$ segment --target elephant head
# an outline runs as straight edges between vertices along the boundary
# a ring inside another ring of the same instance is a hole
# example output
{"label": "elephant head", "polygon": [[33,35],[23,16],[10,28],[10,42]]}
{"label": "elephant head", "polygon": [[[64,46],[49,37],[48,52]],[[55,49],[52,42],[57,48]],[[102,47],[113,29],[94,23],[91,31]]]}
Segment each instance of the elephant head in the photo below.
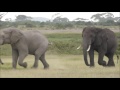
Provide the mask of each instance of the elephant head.
{"label": "elephant head", "polygon": [[12,29],[3,29],[5,30],[1,30],[0,33],[0,45],[7,44],[13,44],[20,40],[23,35],[20,30]]}
{"label": "elephant head", "polygon": [[94,51],[96,45],[97,47],[101,45],[104,40],[105,44],[107,40],[107,35],[105,31],[106,30],[99,29],[101,28],[89,27],[85,27],[82,32],[83,42],[83,51],[85,64],[88,66],[90,66],[90,64],[88,64],[87,56],[87,52],[91,52],[90,51],[92,48]]}

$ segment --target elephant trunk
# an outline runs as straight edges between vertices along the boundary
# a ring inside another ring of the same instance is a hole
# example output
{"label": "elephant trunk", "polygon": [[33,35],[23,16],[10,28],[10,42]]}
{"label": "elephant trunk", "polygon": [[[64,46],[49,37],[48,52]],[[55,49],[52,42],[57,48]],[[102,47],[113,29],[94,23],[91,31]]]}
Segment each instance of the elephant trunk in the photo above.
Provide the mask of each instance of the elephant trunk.
{"label": "elephant trunk", "polygon": [[89,66],[91,65],[89,63],[88,65],[87,55],[87,51],[85,50],[83,50],[84,56],[84,60],[86,65]]}
{"label": "elephant trunk", "polygon": [[87,47],[84,46],[83,48],[84,60],[85,64],[88,66],[90,66],[90,64],[88,64],[87,56],[87,52],[90,47],[89,46],[87,50]]}
{"label": "elephant trunk", "polygon": [[87,40],[89,41],[85,40],[83,42],[83,51],[84,57],[84,61],[87,66],[91,66],[90,65],[88,62],[87,55],[87,51],[88,53],[91,47],[91,39]]}

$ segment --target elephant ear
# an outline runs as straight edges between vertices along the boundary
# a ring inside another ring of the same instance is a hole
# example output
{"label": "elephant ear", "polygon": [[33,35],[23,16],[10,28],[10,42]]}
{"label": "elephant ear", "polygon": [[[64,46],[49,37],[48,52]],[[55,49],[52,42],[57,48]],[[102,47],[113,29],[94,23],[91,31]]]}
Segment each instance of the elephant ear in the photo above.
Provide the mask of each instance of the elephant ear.
{"label": "elephant ear", "polygon": [[19,30],[12,30],[11,35],[11,39],[10,37],[11,43],[12,44],[13,44],[17,42],[19,40],[20,40],[23,35]]}
{"label": "elephant ear", "polygon": [[105,29],[103,29],[101,33],[102,33],[102,38],[103,42],[107,42],[108,38],[108,36]]}
{"label": "elephant ear", "polygon": [[99,32],[96,33],[98,33],[96,37],[96,44],[99,45],[101,45],[104,41],[106,44],[108,37],[106,33],[106,31],[101,29]]}

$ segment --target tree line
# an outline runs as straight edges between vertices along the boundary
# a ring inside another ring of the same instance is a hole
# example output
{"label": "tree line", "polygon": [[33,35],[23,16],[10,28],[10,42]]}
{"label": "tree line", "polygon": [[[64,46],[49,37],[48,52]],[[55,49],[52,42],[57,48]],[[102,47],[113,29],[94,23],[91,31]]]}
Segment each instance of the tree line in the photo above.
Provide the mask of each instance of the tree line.
{"label": "tree line", "polygon": [[[6,18],[6,21],[0,21],[0,28],[12,27],[21,28],[39,28],[44,29],[42,28],[47,29],[64,29],[79,28],[81,26],[119,26],[120,24],[120,17],[113,17],[115,16],[111,13],[107,12],[108,13],[96,14],[92,16],[91,17],[91,21],[83,18],[77,18],[72,21],[70,21],[67,17],[63,17],[59,16],[55,17],[52,21],[49,20],[45,22],[36,21],[32,21],[32,17],[24,15],[20,15],[16,16],[16,17],[15,21],[12,21],[11,18]],[[1,17],[2,15],[2,14],[0,15]]]}

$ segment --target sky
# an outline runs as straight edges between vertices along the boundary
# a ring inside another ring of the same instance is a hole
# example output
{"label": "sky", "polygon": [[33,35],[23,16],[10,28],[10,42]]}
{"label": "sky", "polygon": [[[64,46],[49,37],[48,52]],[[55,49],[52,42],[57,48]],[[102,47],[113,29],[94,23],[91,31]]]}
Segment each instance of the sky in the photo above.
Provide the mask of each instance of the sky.
{"label": "sky", "polygon": [[[16,17],[14,16],[23,15],[34,17],[44,17],[50,19],[54,18],[55,17],[57,16],[66,17],[71,21],[77,18],[81,18],[90,19],[92,15],[99,13],[105,13],[103,12],[9,12],[0,20],[4,21],[6,18],[11,18],[13,21]],[[109,12],[111,13],[116,17],[120,17],[120,12]],[[2,12],[0,13],[4,13],[6,12]],[[56,16],[55,15],[56,13]]]}

